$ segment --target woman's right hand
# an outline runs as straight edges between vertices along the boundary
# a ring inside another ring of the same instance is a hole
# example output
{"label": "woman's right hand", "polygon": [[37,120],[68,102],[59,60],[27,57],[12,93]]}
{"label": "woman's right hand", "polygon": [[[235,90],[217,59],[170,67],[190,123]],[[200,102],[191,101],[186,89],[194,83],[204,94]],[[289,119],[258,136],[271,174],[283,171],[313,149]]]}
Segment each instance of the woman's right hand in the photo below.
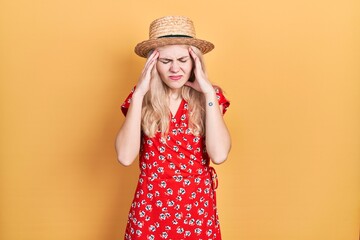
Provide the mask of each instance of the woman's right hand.
{"label": "woman's right hand", "polygon": [[156,63],[159,56],[159,52],[156,50],[154,50],[150,55],[147,60],[143,69],[139,80],[135,90],[139,95],[143,96],[149,91],[150,87],[150,81],[151,79],[152,71],[156,71],[156,67],[154,67]]}

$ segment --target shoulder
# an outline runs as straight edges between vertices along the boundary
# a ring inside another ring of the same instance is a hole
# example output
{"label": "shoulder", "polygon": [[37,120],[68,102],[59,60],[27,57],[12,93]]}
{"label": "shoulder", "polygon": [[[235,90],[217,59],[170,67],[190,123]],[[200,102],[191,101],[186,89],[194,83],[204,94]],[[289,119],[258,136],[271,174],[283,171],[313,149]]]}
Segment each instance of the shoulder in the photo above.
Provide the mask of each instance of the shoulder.
{"label": "shoulder", "polygon": [[214,85],[213,86],[213,87],[215,91],[217,98],[218,101],[220,106],[222,107],[223,111],[223,113],[225,113],[230,105],[230,101],[226,98],[223,90],[220,86]]}
{"label": "shoulder", "polygon": [[136,89],[136,86],[134,86],[131,90],[130,92],[124,101],[121,105],[121,109],[122,113],[126,116],[128,108],[129,108],[131,103],[132,97],[133,94],[135,89]]}

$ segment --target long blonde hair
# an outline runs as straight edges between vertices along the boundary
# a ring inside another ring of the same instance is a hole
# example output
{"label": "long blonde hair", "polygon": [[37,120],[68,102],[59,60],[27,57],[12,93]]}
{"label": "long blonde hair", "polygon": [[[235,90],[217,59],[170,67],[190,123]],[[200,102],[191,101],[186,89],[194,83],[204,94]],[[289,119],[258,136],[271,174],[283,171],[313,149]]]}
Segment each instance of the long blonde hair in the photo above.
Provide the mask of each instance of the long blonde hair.
{"label": "long blonde hair", "polygon": [[[151,75],[151,82],[150,89],[144,97],[142,109],[142,117],[141,124],[143,132],[150,137],[154,137],[157,132],[161,132],[162,136],[166,136],[168,134],[170,118],[169,99],[169,87],[164,84],[156,70]],[[205,134],[205,100],[203,94],[188,86],[182,86],[181,97],[188,103],[189,117],[189,127],[194,135],[201,136]],[[200,59],[204,72],[205,70],[205,66],[201,52],[195,47],[194,50]],[[194,79],[194,75],[192,73],[190,79]]]}

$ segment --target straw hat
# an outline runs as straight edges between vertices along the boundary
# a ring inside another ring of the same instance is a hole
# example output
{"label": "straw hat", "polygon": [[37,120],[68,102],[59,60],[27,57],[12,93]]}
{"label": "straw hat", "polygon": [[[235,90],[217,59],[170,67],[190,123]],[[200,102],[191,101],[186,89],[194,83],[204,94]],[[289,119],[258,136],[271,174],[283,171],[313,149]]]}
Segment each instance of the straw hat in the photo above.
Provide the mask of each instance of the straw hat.
{"label": "straw hat", "polygon": [[204,54],[209,52],[214,49],[214,45],[210,42],[196,38],[195,30],[193,22],[189,18],[182,16],[167,16],[155,20],[150,24],[149,35],[149,40],[144,41],[136,45],[135,49],[135,53],[140,56],[146,58],[149,51],[158,47],[169,45],[175,45],[179,44],[184,45],[189,45],[197,47]]}

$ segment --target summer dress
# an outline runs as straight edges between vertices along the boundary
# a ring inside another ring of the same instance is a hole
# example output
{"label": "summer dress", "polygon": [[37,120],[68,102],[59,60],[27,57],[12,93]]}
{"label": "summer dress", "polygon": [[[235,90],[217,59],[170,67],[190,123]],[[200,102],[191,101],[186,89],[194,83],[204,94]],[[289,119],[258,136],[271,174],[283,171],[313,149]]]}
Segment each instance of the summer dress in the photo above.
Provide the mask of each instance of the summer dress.
{"label": "summer dress", "polygon": [[[215,190],[217,186],[217,180],[214,168],[210,167],[210,159],[206,152],[204,137],[194,136],[188,127],[188,103],[183,99],[175,115],[169,117],[170,123],[168,136],[164,140],[159,131],[152,139],[142,133],[141,145],[139,161],[140,173],[138,183],[132,204],[129,212],[127,225],[124,240],[149,240],[168,239],[179,240],[183,239],[212,240],[221,240],[221,235],[217,210]],[[223,113],[225,113],[230,103],[224,96],[219,88],[215,88],[219,104],[223,106]],[[131,102],[132,94],[135,88],[131,92],[121,107],[122,113],[126,115]]]}

